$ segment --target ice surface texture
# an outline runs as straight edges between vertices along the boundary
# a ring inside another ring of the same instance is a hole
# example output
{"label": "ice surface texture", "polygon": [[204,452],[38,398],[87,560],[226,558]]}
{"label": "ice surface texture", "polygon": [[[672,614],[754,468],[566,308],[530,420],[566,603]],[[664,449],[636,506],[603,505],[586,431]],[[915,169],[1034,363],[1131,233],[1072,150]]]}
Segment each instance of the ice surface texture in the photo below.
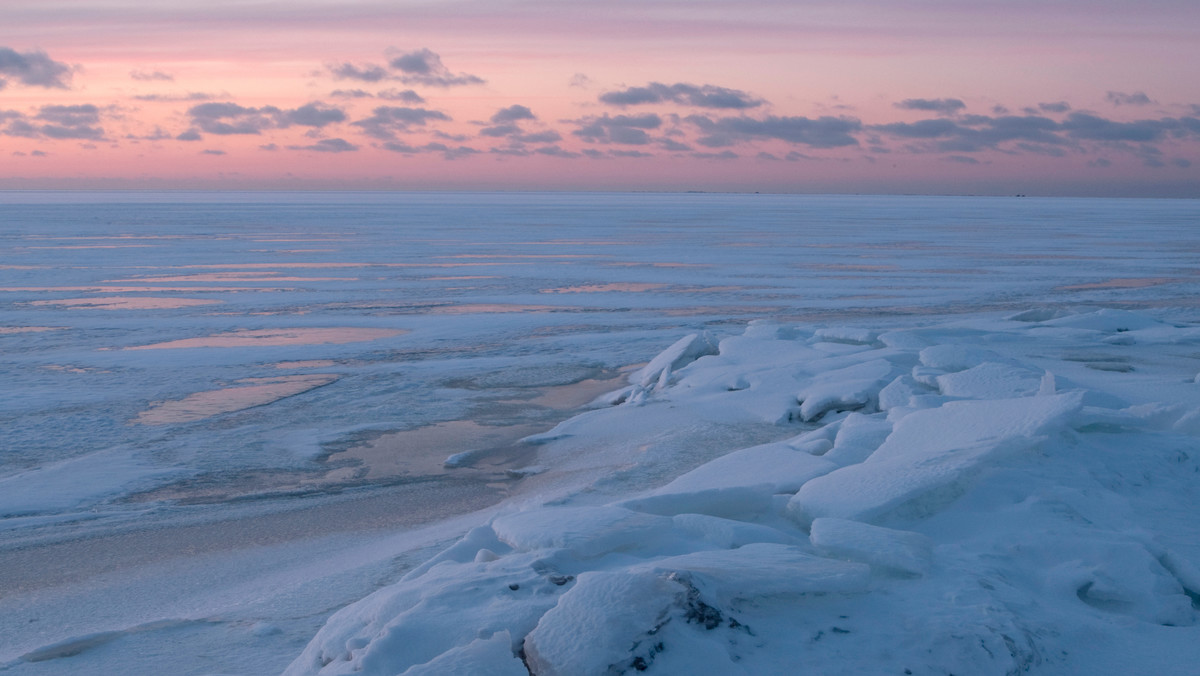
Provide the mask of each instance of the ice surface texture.
{"label": "ice surface texture", "polygon": [[[1200,389],[1180,364],[1196,357],[1200,336],[1194,329],[1127,312],[1034,311],[890,333],[837,327],[807,330],[757,323],[739,337],[725,339],[715,355],[700,335],[684,337],[632,377],[632,396],[609,398],[610,406],[568,421],[542,439],[543,477],[587,466],[586,453],[612,453],[627,465],[620,477],[605,477],[581,492],[511,508],[402,580],[335,614],[290,667],[288,674],[498,673],[564,674],[681,673],[732,674],[831,673],[1091,674],[1127,664],[1155,673],[1189,674],[1200,657],[1200,524],[1200,443],[1195,435]],[[776,440],[727,450],[685,469],[706,429],[701,423],[773,428]],[[1082,355],[1117,345],[1126,371],[1096,369]],[[660,473],[662,464],[685,470]]]}

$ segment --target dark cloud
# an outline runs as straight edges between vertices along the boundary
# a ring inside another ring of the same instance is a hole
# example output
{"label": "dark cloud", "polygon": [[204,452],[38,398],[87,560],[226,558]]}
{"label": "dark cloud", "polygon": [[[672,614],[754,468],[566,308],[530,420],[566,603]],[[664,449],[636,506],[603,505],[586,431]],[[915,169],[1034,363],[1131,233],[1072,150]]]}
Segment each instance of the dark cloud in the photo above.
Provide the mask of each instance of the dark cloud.
{"label": "dark cloud", "polygon": [[20,53],[8,47],[0,47],[0,90],[7,86],[9,78],[24,85],[47,88],[66,89],[74,69],[66,64],[55,61],[42,51],[35,51]]}
{"label": "dark cloud", "polygon": [[345,113],[342,109],[318,103],[310,103],[293,110],[283,112],[280,116],[279,126],[284,127],[293,124],[303,126],[321,128],[329,124],[345,121],[346,117]]}
{"label": "dark cloud", "polygon": [[1175,158],[1171,161],[1174,166],[1181,168],[1189,168],[1192,164],[1190,160],[1183,158]]}
{"label": "dark cloud", "polygon": [[215,98],[213,94],[198,92],[191,92],[184,94],[162,94],[136,95],[131,98],[139,101],[152,102],[176,102],[199,101],[209,101]]}
{"label": "dark cloud", "polygon": [[1111,166],[1112,162],[1105,158],[1098,158],[1088,162],[1088,166],[1099,168],[1106,168]]}
{"label": "dark cloud", "polygon": [[222,156],[227,154],[225,151],[216,149],[206,149],[201,151],[201,154],[218,156]]}
{"label": "dark cloud", "polygon": [[421,104],[426,102],[426,99],[412,89],[401,90],[393,89],[382,90],[376,95],[380,98],[385,100],[398,101],[411,104]]}
{"label": "dark cloud", "polygon": [[618,150],[614,149],[608,151],[610,156],[622,158],[645,158],[654,157],[654,154],[636,150]]}
{"label": "dark cloud", "polygon": [[711,85],[696,85],[685,83],[668,84],[652,82],[643,87],[635,87],[601,94],[598,99],[603,103],[622,107],[646,104],[673,103],[696,107],[715,109],[748,109],[763,105],[764,101],[754,97],[744,91]]}
{"label": "dark cloud", "polygon": [[327,64],[326,68],[332,74],[335,79],[344,80],[355,80],[365,82],[379,82],[389,78],[389,73],[384,67],[373,64],[359,66],[347,62],[339,64]]}
{"label": "dark cloud", "polygon": [[394,140],[396,134],[407,131],[414,126],[424,126],[431,121],[450,121],[450,117],[441,112],[422,108],[381,106],[374,109],[371,117],[356,121],[350,124],[361,127],[367,135],[381,140],[390,141]]}
{"label": "dark cloud", "polygon": [[376,94],[357,88],[355,89],[339,89],[331,92],[330,96],[337,98],[355,99],[366,98],[378,98],[391,101],[398,101],[413,104],[420,104],[425,102],[425,98],[421,96],[416,92],[410,89],[400,90],[393,88],[380,91]]}
{"label": "dark cloud", "polygon": [[465,146],[452,147],[439,143],[428,143],[420,149],[427,152],[441,152],[445,160],[455,160],[479,153],[479,151],[473,148]]}
{"label": "dark cloud", "polygon": [[1005,106],[997,104],[992,107],[992,113],[995,115],[1008,115],[1011,111]]}
{"label": "dark cloud", "polygon": [[197,105],[187,110],[193,127],[210,134],[221,135],[259,134],[264,130],[289,127],[293,125],[320,128],[346,119],[345,113],[339,108],[319,103],[310,103],[293,110],[283,110],[273,106],[247,107],[231,102],[211,102]]}
{"label": "dark cloud", "polygon": [[768,161],[780,161],[780,158],[771,153],[763,151],[764,152],[759,152],[756,156],[757,159]]}
{"label": "dark cloud", "polygon": [[731,151],[727,150],[719,153],[714,153],[696,152],[691,154],[691,156],[698,159],[715,160],[731,160],[738,159],[739,155]]}
{"label": "dark cloud", "polygon": [[259,150],[267,151],[271,152],[279,150],[279,146],[273,142],[269,144],[264,144],[259,146]]}
{"label": "dark cloud", "polygon": [[629,144],[630,145],[646,145],[652,140],[646,130],[658,129],[662,124],[662,118],[654,113],[632,116],[626,115],[591,117],[576,122],[580,127],[571,133],[589,142]]}
{"label": "dark cloud", "polygon": [[454,74],[444,66],[439,55],[426,48],[422,48],[390,59],[389,65],[392,69],[400,71],[400,75],[392,76],[407,84],[415,84],[427,86],[448,87],[467,85],[484,84],[485,80],[474,75],[464,73]]}
{"label": "dark cloud", "polygon": [[100,125],[101,109],[91,104],[42,106],[34,117],[29,117],[16,111],[0,111],[0,122],[8,122],[7,126],[0,130],[0,135],[29,138],[44,138],[64,140],[103,140],[106,134]]}
{"label": "dark cloud", "polygon": [[688,152],[694,150],[691,146],[674,140],[669,138],[662,138],[657,141],[660,146],[665,150],[673,152]]}
{"label": "dark cloud", "polygon": [[259,134],[264,130],[278,127],[277,119],[284,112],[273,106],[257,108],[246,107],[230,102],[212,102],[194,106],[187,111],[193,126],[207,133],[218,135]]}
{"label": "dark cloud", "polygon": [[489,120],[494,124],[501,124],[515,122],[523,120],[534,120],[537,118],[528,107],[521,105],[514,105],[498,110]]}
{"label": "dark cloud", "polygon": [[970,156],[956,155],[950,155],[943,158],[946,161],[964,164],[975,165],[980,164],[979,160]]}
{"label": "dark cloud", "polygon": [[545,131],[516,134],[510,137],[514,142],[535,144],[540,143],[555,143],[562,140],[562,136],[556,131],[550,129]]}
{"label": "dark cloud", "polygon": [[197,129],[188,129],[175,137],[176,140],[185,141],[199,141],[203,138]]}
{"label": "dark cloud", "polygon": [[582,73],[575,73],[570,80],[568,84],[572,87],[584,88],[585,89],[590,87],[593,81],[586,75]]}
{"label": "dark cloud", "polygon": [[603,159],[607,157],[604,153],[598,150],[589,148],[581,151],[582,154],[592,159]]}
{"label": "dark cloud", "polygon": [[964,102],[955,98],[930,99],[916,98],[910,98],[894,104],[894,107],[901,109],[932,112],[942,115],[952,115],[966,108]]}
{"label": "dark cloud", "polygon": [[1038,108],[1041,112],[1056,113],[1064,113],[1069,112],[1072,108],[1070,104],[1064,101],[1059,102],[1039,103]]}
{"label": "dark cloud", "polygon": [[1102,141],[1123,141],[1139,143],[1152,142],[1161,140],[1167,132],[1180,126],[1179,122],[1168,119],[1162,120],[1145,120],[1130,122],[1117,122],[1086,113],[1078,112],[1071,114],[1063,124],[1063,128],[1072,138]]}
{"label": "dark cloud", "polygon": [[34,157],[45,157],[48,155],[46,152],[39,150],[34,150],[29,154]]}
{"label": "dark cloud", "polygon": [[978,115],[968,115],[958,120],[936,119],[924,120],[913,123],[896,123],[873,126],[872,130],[895,137],[937,141],[931,149],[946,152],[973,152],[996,148],[1000,144],[1012,141],[1021,141],[1049,145],[1060,145],[1067,142],[1055,133],[1062,127],[1053,120],[1039,116],[1005,116],[993,117]]}
{"label": "dark cloud", "polygon": [[818,118],[769,116],[761,119],[745,117],[729,117],[714,119],[698,115],[689,117],[685,120],[697,127],[706,135],[696,142],[709,147],[720,147],[740,142],[764,139],[775,139],[816,148],[830,148],[859,145],[858,140],[852,135],[864,129],[862,123],[856,118],[823,116]]}
{"label": "dark cloud", "polygon": [[286,147],[290,150],[301,150],[330,153],[351,152],[359,150],[359,147],[340,138],[330,138],[321,140],[311,145],[305,146],[300,146],[292,145]]}
{"label": "dark cloud", "polygon": [[1112,91],[1106,93],[1106,100],[1114,106],[1129,105],[1141,106],[1150,105],[1156,103],[1143,92],[1135,92],[1131,94]]}
{"label": "dark cloud", "polygon": [[551,145],[538,148],[534,151],[539,154],[567,159],[576,158],[580,157],[580,154],[575,152],[567,151],[556,145]]}
{"label": "dark cloud", "polygon": [[504,124],[491,127],[486,127],[480,130],[480,135],[483,136],[496,138],[508,136],[512,134],[516,134],[521,132],[520,126],[513,124]]}
{"label": "dark cloud", "polygon": [[175,81],[174,75],[158,70],[150,71],[140,70],[134,70],[129,73],[130,77],[135,80],[142,81]]}

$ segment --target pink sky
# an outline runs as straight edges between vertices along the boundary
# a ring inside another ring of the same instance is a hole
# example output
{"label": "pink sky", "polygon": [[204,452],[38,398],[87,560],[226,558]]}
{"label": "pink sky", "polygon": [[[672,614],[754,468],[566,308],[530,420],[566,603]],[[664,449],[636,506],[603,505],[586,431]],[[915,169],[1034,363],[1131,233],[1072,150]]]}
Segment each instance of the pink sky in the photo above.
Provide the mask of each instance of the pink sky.
{"label": "pink sky", "polygon": [[224,0],[5,0],[0,38],[0,189],[51,188],[422,189],[610,189],[1200,196],[1200,4],[1192,0],[1033,0],[640,1]]}

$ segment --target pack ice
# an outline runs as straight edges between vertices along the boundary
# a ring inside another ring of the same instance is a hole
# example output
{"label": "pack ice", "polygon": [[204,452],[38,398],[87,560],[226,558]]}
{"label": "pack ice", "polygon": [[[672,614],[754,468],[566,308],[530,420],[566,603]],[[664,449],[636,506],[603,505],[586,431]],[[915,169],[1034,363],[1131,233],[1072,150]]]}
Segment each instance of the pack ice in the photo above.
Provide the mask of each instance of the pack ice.
{"label": "pack ice", "polygon": [[1194,674],[1200,659],[1200,383],[1200,328],[1167,318],[1116,310],[1070,312],[1036,309],[1008,316],[977,316],[945,324],[879,331],[861,327],[797,327],[758,322],[718,345],[704,334],[684,337],[631,378],[630,386],[536,439],[541,473],[527,477],[526,495],[398,582],[334,614],[291,665],[287,674],[665,674]]}

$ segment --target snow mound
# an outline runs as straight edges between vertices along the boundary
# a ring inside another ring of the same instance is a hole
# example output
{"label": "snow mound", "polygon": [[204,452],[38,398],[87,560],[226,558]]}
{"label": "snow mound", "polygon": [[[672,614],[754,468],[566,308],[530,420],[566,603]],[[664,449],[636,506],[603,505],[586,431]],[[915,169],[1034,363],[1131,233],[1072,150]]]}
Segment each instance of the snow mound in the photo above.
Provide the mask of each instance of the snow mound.
{"label": "snow mound", "polygon": [[[1107,663],[1150,665],[1155,673],[1189,675],[1200,655],[1200,492],[1200,390],[1193,381],[1196,331],[1130,312],[1029,311],[1008,316],[960,319],[950,326],[884,330],[786,328],[761,321],[719,345],[697,334],[679,341],[632,377],[629,391],[643,406],[614,406],[585,413],[538,437],[537,473],[517,474],[530,491],[394,584],[334,614],[290,667],[288,675],[401,674],[861,673],[1086,674]],[[1092,354],[1132,365],[1126,372],[1088,368]],[[1109,337],[1148,331],[1147,339],[1114,346]]]}

